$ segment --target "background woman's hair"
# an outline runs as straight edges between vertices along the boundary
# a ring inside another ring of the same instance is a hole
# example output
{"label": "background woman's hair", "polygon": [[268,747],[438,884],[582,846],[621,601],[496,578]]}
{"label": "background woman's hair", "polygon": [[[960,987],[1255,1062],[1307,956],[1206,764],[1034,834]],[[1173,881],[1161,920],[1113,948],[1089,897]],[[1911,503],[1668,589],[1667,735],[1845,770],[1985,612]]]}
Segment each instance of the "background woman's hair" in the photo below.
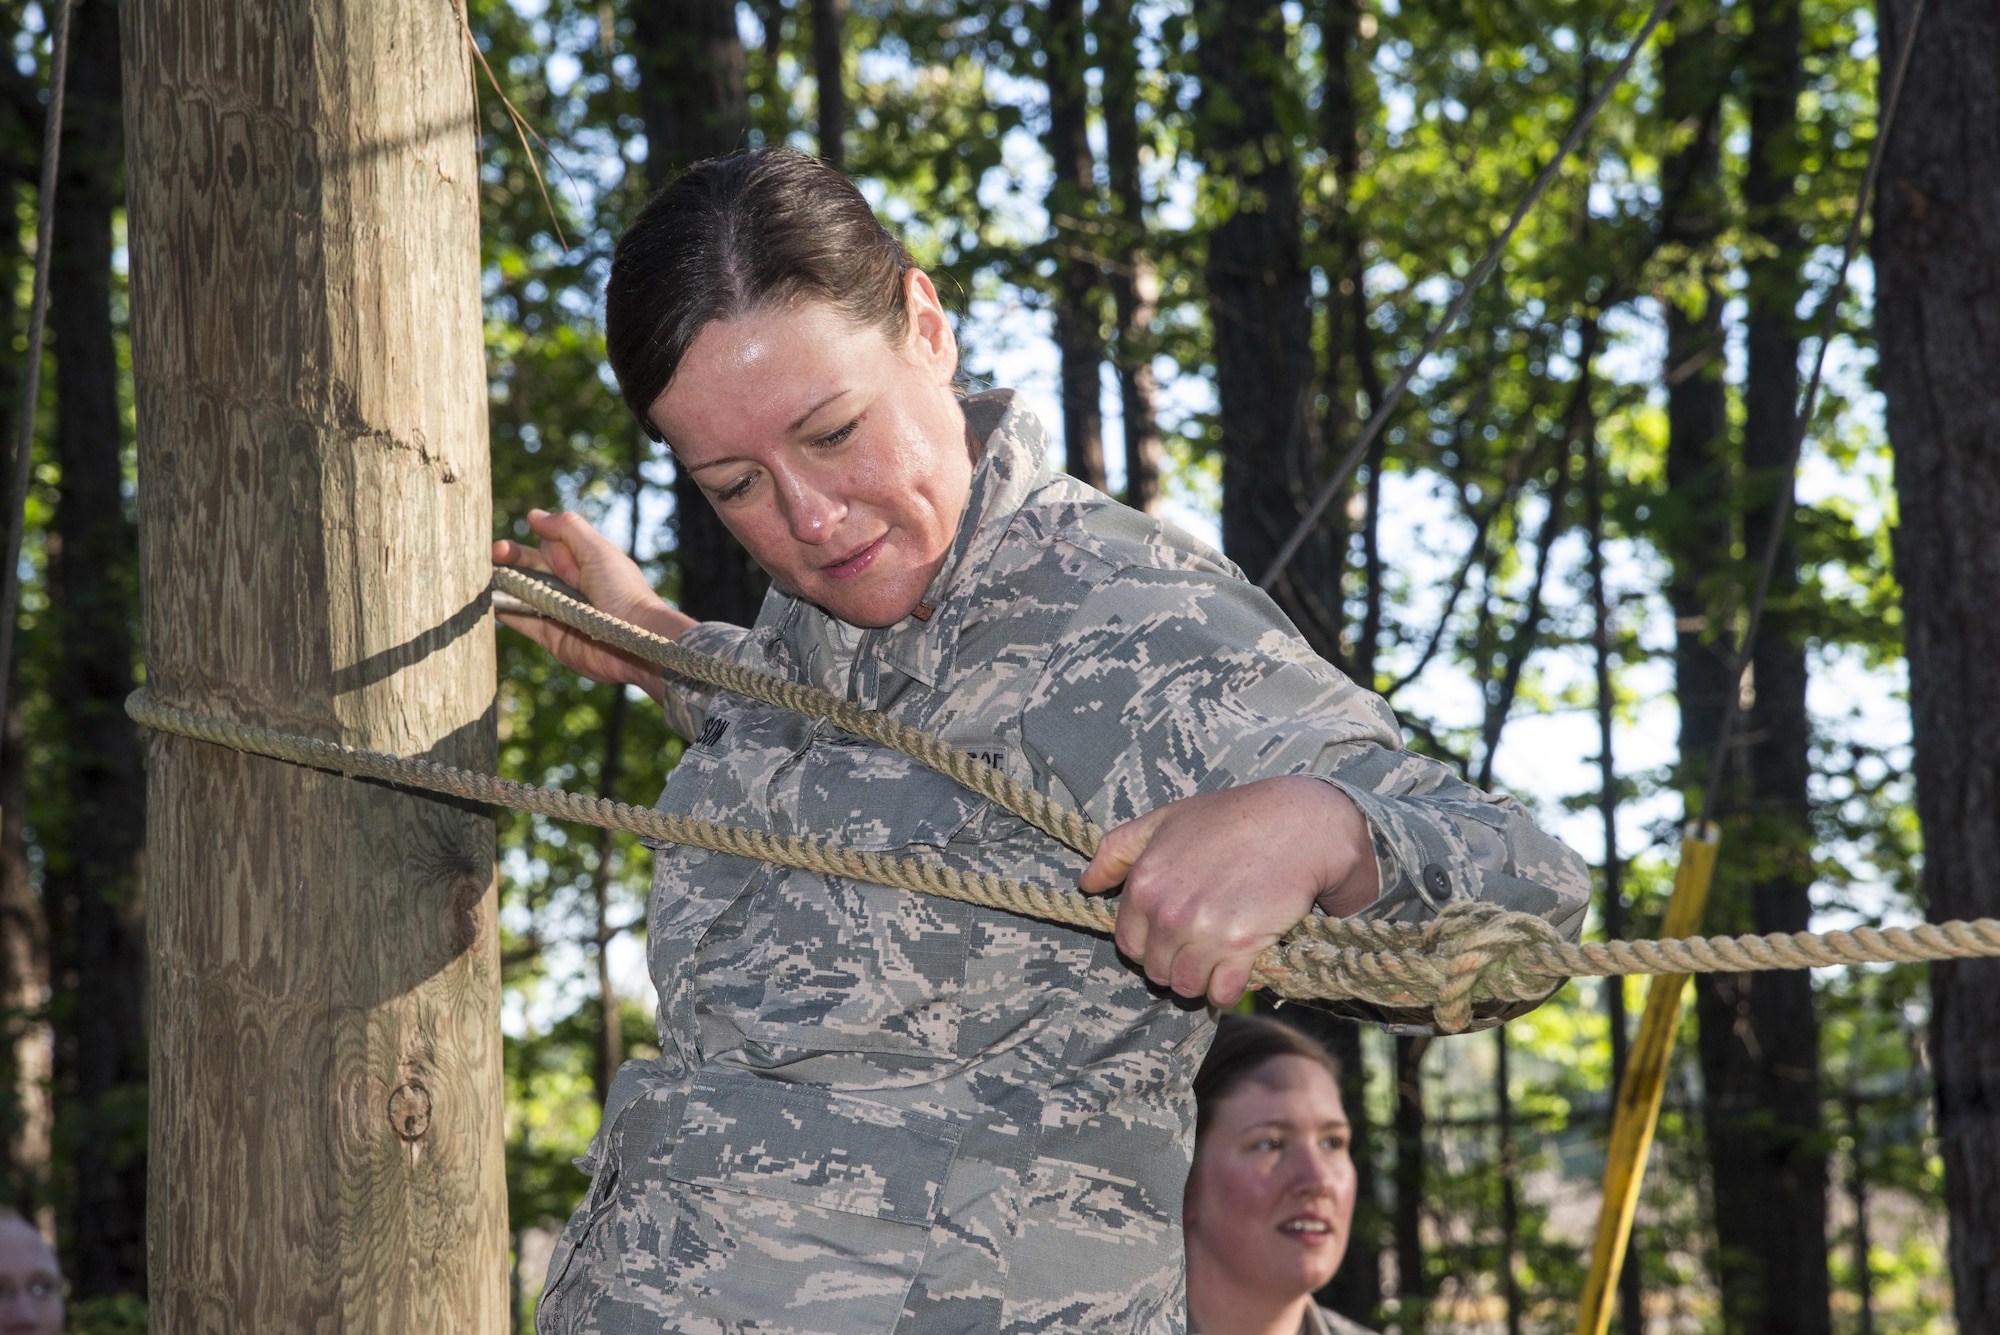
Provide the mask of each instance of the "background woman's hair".
{"label": "background woman's hair", "polygon": [[1267,1061],[1282,1056],[1302,1057],[1322,1065],[1339,1087],[1341,1075],[1338,1062],[1321,1043],[1291,1026],[1265,1016],[1230,1014],[1220,1016],[1217,1035],[1192,1085],[1198,1108],[1197,1141],[1208,1130],[1217,1105]]}
{"label": "background woman's hair", "polygon": [[915,265],[904,246],[883,227],[860,192],[844,175],[809,156],[787,148],[764,148],[698,163],[650,199],[617,244],[606,292],[606,353],[628,406],[651,437],[660,438],[647,412],[671,381],[700,330],[712,321],[732,319],[769,305],[808,299],[824,302],[859,326],[877,326],[894,343],[908,333],[903,277]]}

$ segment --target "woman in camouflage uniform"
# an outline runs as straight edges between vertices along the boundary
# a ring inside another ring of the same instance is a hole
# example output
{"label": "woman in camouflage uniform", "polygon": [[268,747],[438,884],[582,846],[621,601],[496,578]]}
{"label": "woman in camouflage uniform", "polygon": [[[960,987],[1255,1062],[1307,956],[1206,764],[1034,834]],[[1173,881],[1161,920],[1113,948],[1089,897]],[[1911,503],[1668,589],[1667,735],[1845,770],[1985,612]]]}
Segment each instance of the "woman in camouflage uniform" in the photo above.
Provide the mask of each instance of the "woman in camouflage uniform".
{"label": "woman in camouflage uniform", "polygon": [[801,155],[777,149],[701,164],[653,199],[619,245],[607,294],[607,349],[627,400],[774,580],[755,627],[695,623],[660,601],[622,554],[575,515],[531,513],[540,548],[497,543],[495,561],[554,571],[607,610],[702,650],[825,688],[932,732],[1088,814],[1110,832],[1093,864],[919,763],[798,715],[659,675],[550,622],[508,618],[582,675],[643,686],[690,744],[659,801],[663,810],[1024,879],[1123,889],[1117,941],[973,906],[677,846],[657,849],[648,926],[661,1055],[621,1070],[588,1159],[592,1186],[555,1252],[537,1322],[543,1332],[1181,1331],[1185,1323],[1178,1221],[1193,1132],[1189,1087],[1213,1028],[1209,1009],[1241,994],[1253,956],[1310,911],[1420,918],[1450,899],[1498,898],[1576,931],[1588,896],[1582,865],[1510,802],[1485,796],[1404,749],[1388,708],[1313,655],[1272,602],[1202,542],[1049,469],[1041,426],[1006,392],[959,399],[955,337],[931,284],[843,177]]}
{"label": "woman in camouflage uniform", "polygon": [[1358,1188],[1337,1065],[1322,1044],[1274,1018],[1225,1014],[1193,1086],[1198,1111],[1195,1150],[1183,1210],[1190,1322],[1203,1335],[1368,1335],[1366,1328],[1314,1303],[1312,1295],[1331,1280],[1346,1252]]}

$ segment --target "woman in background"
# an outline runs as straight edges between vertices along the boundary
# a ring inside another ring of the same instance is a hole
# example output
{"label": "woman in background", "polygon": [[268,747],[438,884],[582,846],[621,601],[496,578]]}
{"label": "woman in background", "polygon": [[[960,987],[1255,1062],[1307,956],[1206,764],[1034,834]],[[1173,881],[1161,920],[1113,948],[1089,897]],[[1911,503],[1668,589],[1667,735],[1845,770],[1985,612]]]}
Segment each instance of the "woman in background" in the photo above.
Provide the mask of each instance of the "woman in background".
{"label": "woman in background", "polygon": [[1360,1335],[1364,1328],[1313,1303],[1312,1294],[1332,1278],[1346,1250],[1356,1195],[1356,1173],[1349,1154],[1350,1129],[1340,1094],[1337,1064],[1320,1043],[1280,1022],[1257,1016],[1226,1015],[1194,1084],[1198,1110],[1196,1148],[1183,1206],[1190,1328],[1201,1335]]}

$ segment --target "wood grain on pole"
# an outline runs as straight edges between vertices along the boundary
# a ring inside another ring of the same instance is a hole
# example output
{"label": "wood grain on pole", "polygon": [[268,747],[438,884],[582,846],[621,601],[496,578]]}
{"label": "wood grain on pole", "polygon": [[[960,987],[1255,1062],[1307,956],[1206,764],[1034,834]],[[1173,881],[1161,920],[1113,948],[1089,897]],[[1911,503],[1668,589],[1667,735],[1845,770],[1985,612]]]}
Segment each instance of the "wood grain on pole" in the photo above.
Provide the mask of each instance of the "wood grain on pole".
{"label": "wood grain on pole", "polygon": [[[132,306],[148,682],[163,699],[238,718],[483,770],[494,764],[494,657],[486,597],[490,502],[478,265],[478,208],[472,76],[451,1],[128,0],[124,14]],[[149,1247],[154,1331],[499,1331],[508,1315],[493,824],[483,811],[157,734],[150,753],[148,840],[153,997]]]}

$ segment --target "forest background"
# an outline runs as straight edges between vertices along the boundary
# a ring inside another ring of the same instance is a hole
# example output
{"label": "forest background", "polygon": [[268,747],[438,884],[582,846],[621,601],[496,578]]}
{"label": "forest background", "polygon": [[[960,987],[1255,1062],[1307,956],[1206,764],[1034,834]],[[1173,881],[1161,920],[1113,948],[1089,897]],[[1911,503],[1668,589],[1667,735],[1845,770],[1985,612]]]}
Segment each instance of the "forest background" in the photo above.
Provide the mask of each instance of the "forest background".
{"label": "forest background", "polygon": [[[842,165],[936,276],[959,318],[969,384],[1017,386],[1043,414],[1069,471],[1212,538],[1256,577],[1642,22],[1642,11],[1603,0],[1325,0],[1239,3],[470,0],[467,33],[481,51],[483,233],[496,524],[519,537],[528,507],[558,503],[590,514],[695,615],[749,619],[758,578],[625,413],[602,361],[601,289],[614,240],[648,193],[688,162],[746,145],[790,143]],[[1875,130],[1881,42],[1874,7],[1845,0],[1683,0],[1608,105],[1275,592],[1321,653],[1390,698],[1412,745],[1526,801],[1598,868],[1594,935],[1655,932],[1683,814],[1698,798],[1803,377]],[[0,759],[1,1191],[59,1237],[80,1330],[143,1329],[146,1086],[142,746],[119,705],[140,678],[116,4],[86,0],[76,14],[54,238],[53,307],[24,547],[21,637]],[[1622,1330],[1884,1332],[1947,1327],[1953,1305],[1922,968],[1699,980],[1683,1033],[1619,1306]],[[1708,931],[1909,922],[1924,916],[1899,592],[1889,559],[1896,514],[1865,256],[1844,302],[1723,795],[1724,857]],[[1308,1017],[1346,1060],[1363,1194],[1353,1247],[1327,1298],[1379,1329],[1560,1331],[1573,1323],[1615,1075],[1637,992],[1579,982],[1506,1031],[1425,1043]],[[653,1042],[641,936],[649,857],[635,842],[510,813],[501,820],[509,1198],[519,1325],[528,1326],[551,1235],[582,1193],[581,1154],[614,1065]],[[506,774],[650,803],[681,745],[644,704],[556,669],[520,637],[501,635],[501,758]],[[45,11],[7,3],[14,61],[0,70],[0,289],[0,403],[19,396],[47,57]]]}

